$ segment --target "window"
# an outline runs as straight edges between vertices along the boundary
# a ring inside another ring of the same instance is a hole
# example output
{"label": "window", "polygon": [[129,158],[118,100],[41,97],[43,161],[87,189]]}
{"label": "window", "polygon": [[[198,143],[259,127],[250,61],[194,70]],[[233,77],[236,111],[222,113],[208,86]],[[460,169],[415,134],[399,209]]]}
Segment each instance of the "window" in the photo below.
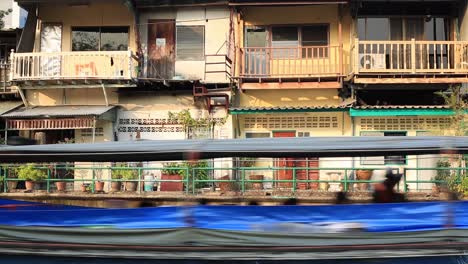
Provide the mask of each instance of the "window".
{"label": "window", "polygon": [[[318,57],[320,58],[324,57],[328,57],[328,29],[328,25],[315,25],[311,26],[303,26],[301,29],[301,45],[306,48],[302,48],[302,58]],[[309,49],[308,47],[314,47]]]}
{"label": "window", "polygon": [[270,133],[268,132],[246,132],[245,135],[246,138],[268,138],[270,137]]}
{"label": "window", "polygon": [[[406,164],[406,157],[404,156],[385,156],[385,165],[402,165]],[[406,136],[406,132],[384,132],[384,136]]]}
{"label": "window", "polygon": [[[271,28],[272,36],[271,46],[275,48],[273,52],[273,58],[282,59],[296,59],[300,56],[307,58],[317,57],[319,58],[328,56],[329,34],[329,25],[305,25],[303,26],[274,26]],[[297,47],[302,47],[302,52],[297,52]]]}
{"label": "window", "polygon": [[297,132],[297,137],[310,137],[310,132]]}
{"label": "window", "polygon": [[109,51],[128,50],[128,39],[129,27],[73,27],[72,30],[72,51]]}
{"label": "window", "polygon": [[176,31],[176,52],[177,60],[193,61],[197,61],[204,60],[204,26],[177,26]]}

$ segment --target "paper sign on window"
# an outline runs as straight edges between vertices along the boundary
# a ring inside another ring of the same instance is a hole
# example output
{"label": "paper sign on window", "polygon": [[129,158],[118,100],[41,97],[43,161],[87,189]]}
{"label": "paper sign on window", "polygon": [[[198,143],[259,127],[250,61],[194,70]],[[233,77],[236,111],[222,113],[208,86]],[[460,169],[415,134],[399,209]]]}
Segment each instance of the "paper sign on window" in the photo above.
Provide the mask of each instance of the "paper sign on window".
{"label": "paper sign on window", "polygon": [[156,38],[156,46],[159,47],[165,47],[166,45],[166,39],[164,38]]}

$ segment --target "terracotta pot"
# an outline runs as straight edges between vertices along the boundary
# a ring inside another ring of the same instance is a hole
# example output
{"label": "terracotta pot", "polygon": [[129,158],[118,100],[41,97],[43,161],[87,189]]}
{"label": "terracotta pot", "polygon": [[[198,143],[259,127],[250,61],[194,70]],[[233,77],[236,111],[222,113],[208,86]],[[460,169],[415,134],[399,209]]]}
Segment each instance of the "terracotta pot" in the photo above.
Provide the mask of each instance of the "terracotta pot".
{"label": "terracotta pot", "polygon": [[137,187],[138,183],[136,182],[130,181],[126,181],[125,183],[125,187],[126,191],[130,191],[133,192],[137,190]]}
{"label": "terracotta pot", "polygon": [[[357,170],[356,172],[356,176],[357,180],[366,180],[366,181],[371,179],[373,172],[372,170]],[[358,189],[362,191],[367,191],[369,188],[369,183],[358,183]]]}
{"label": "terracotta pot", "polygon": [[81,187],[81,191],[83,192],[87,192],[87,186],[84,184],[82,184]]}
{"label": "terracotta pot", "polygon": [[[163,174],[161,176],[162,183],[161,181],[160,186],[160,191],[183,191],[184,185],[182,181],[182,177],[181,175],[173,174],[175,175]],[[177,180],[181,182],[164,182],[164,180]]]}
{"label": "terracotta pot", "polygon": [[111,182],[111,191],[113,192],[117,192],[121,191],[122,182],[118,181],[115,181]]}
{"label": "terracotta pot", "polygon": [[66,182],[58,181],[59,182],[55,182],[55,183],[57,190],[57,191],[62,192],[66,190]]}
{"label": "terracotta pot", "polygon": [[[251,182],[252,189],[257,190],[262,190],[263,188],[263,182]],[[250,175],[249,178],[249,180],[262,181],[263,181],[264,177],[264,175]]]}
{"label": "terracotta pot", "polygon": [[7,181],[7,189],[9,190],[13,190],[17,188],[18,181]]}
{"label": "terracotta pot", "polygon": [[104,188],[104,186],[105,182],[97,181],[95,183],[95,192],[103,192]]}
{"label": "terracotta pot", "polygon": [[357,170],[356,173],[357,179],[360,180],[370,180],[371,176],[372,178],[373,171],[371,170]]}
{"label": "terracotta pot", "polygon": [[25,186],[27,191],[33,191],[34,189],[35,182],[31,181],[25,181]]}

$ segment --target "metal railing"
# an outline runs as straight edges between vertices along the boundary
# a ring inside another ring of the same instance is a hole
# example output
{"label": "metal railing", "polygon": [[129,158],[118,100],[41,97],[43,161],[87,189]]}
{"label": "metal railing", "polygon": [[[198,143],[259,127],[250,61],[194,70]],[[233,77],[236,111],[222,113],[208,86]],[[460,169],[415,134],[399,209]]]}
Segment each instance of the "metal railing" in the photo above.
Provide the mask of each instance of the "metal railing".
{"label": "metal railing", "polygon": [[132,51],[84,51],[62,52],[44,53],[46,52],[20,53],[16,53],[12,52],[10,56],[11,64],[10,79],[14,81],[29,80],[44,80],[77,79],[131,79],[136,77],[134,58]]}
{"label": "metal railing", "polygon": [[468,73],[468,41],[421,41],[413,39],[406,41],[365,41],[356,39],[352,48],[354,73],[377,73],[426,74],[435,73],[445,74],[449,73],[454,74],[464,74]]}
{"label": "metal railing", "polygon": [[241,72],[241,77],[261,77],[265,78],[270,77],[276,78],[283,77],[323,77],[338,76],[342,75],[343,63],[343,50],[341,46],[305,46],[303,47],[245,47],[240,49],[242,59]]}
{"label": "metal railing", "polygon": [[[95,194],[97,182],[107,183],[105,191],[110,191],[112,182],[136,182],[138,194],[145,191],[143,186],[156,186],[164,191],[175,191],[189,195],[196,195],[205,191],[233,191],[241,195],[253,191],[259,191],[276,190],[289,191],[293,194],[302,191],[362,191],[367,192],[372,190],[372,183],[382,182],[373,178],[359,180],[356,171],[361,170],[386,170],[382,168],[356,168],[352,167],[344,168],[291,167],[173,167],[158,168],[154,167],[119,167],[67,166],[61,167],[38,166],[34,167],[47,172],[47,177],[42,181],[45,185],[43,189],[47,192],[54,192],[53,183],[58,182],[66,182],[87,184],[90,192]],[[445,181],[433,177],[420,179],[411,175],[410,171],[446,171],[455,177],[454,183],[459,184],[464,177],[468,177],[468,167],[444,168],[413,168],[395,169],[404,176],[396,189],[406,192],[411,191],[423,191],[430,190],[432,186],[443,184]],[[14,175],[14,171],[18,166],[12,165],[2,167],[1,173],[4,192],[14,191],[13,185],[8,183],[16,183],[20,181]],[[118,170],[131,170],[135,173],[133,178],[125,179],[116,179],[114,174]],[[57,178],[52,171],[60,170],[65,171],[75,171],[67,175],[74,175],[74,178]],[[213,177],[215,171],[232,172],[218,178]],[[426,188],[413,188],[408,185],[429,184]],[[67,191],[77,191],[82,186],[75,185]],[[161,173],[161,177],[146,177],[156,172]],[[317,177],[310,177],[310,172],[318,172]],[[86,171],[90,174],[80,176],[80,172]],[[194,175],[205,175],[206,177],[194,177]],[[154,191],[151,187],[148,191]],[[117,192],[123,190],[118,188]],[[174,174],[175,170],[179,174]],[[104,172],[108,173],[103,176]]]}

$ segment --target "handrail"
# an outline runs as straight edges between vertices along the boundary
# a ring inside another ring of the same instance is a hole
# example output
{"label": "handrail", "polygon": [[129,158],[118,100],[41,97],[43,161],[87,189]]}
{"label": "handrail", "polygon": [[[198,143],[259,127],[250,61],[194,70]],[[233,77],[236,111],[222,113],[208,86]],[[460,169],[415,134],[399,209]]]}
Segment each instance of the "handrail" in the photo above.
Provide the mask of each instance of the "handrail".
{"label": "handrail", "polygon": [[72,79],[105,79],[128,80],[136,77],[135,66],[135,57],[130,49],[127,51],[86,51],[54,52],[49,53],[41,52],[17,53],[12,52],[10,56],[11,64],[11,70],[10,77],[12,81]]}
{"label": "handrail", "polygon": [[[96,182],[136,182],[140,185],[147,181],[144,176],[145,171],[155,172],[156,171],[179,171],[182,176],[178,179],[158,179],[154,178],[149,181],[156,183],[180,183],[184,185],[184,190],[178,190],[188,193],[196,194],[201,191],[204,187],[197,187],[199,184],[207,186],[216,186],[224,183],[235,184],[239,187],[242,194],[253,189],[258,190],[258,186],[250,186],[255,183],[268,184],[272,184],[272,188],[288,189],[294,193],[300,190],[308,190],[319,189],[320,185],[331,185],[340,186],[345,191],[356,190],[356,183],[360,191],[370,191],[369,186],[362,189],[358,185],[381,182],[380,180],[368,179],[358,179],[355,173],[355,178],[351,178],[350,175],[359,170],[385,170],[385,168],[377,167],[338,167],[332,168],[310,167],[284,167],[278,166],[258,167],[137,167],[97,166],[58,166],[54,167],[55,170],[78,171],[83,171],[87,170],[92,172],[92,177],[70,178],[62,179],[54,177],[50,166],[35,166],[36,169],[40,169],[47,170],[47,178],[43,181],[47,183],[46,192],[52,192],[51,183],[60,181],[67,182],[74,182],[91,183],[93,193]],[[401,185],[403,191],[408,192],[408,184],[440,184],[446,181],[434,178],[428,179],[408,179],[409,171],[449,171],[451,175],[456,176],[455,184],[460,184],[462,176],[466,177],[468,172],[468,167],[444,168],[445,167],[421,168],[417,168],[407,167],[402,170],[398,169],[403,175]],[[199,171],[205,172],[205,175],[219,171],[223,173],[226,171],[240,171],[240,178],[235,179],[234,177],[216,179],[208,177],[199,179],[193,176]],[[8,191],[8,182],[15,182],[19,180],[11,177],[10,172],[19,165],[4,166],[1,168],[0,176],[3,176],[3,191]],[[127,180],[110,178],[110,175],[116,170],[133,170],[138,171],[137,178]],[[109,171],[108,177],[101,178],[96,177],[96,170]],[[247,174],[256,175],[269,173],[272,177],[253,178]],[[330,172],[330,176],[324,177],[319,176],[322,171]],[[309,172],[316,172],[315,177],[310,176]],[[336,172],[345,173],[340,176]],[[139,187],[138,192],[142,192]],[[415,190],[419,191],[419,187]]]}
{"label": "handrail", "polygon": [[353,65],[355,74],[362,73],[392,73],[415,74],[445,74],[449,73],[456,74],[468,74],[468,41],[437,41],[415,40],[416,39],[398,41],[398,40],[381,41],[363,40],[355,39],[353,51]]}
{"label": "handrail", "polygon": [[270,77],[274,78],[283,77],[308,77],[341,76],[343,65],[342,56],[343,50],[341,45],[329,45],[325,46],[311,46],[289,47],[246,47],[240,48],[240,53],[242,57],[241,72],[241,77],[257,77],[266,78]]}

